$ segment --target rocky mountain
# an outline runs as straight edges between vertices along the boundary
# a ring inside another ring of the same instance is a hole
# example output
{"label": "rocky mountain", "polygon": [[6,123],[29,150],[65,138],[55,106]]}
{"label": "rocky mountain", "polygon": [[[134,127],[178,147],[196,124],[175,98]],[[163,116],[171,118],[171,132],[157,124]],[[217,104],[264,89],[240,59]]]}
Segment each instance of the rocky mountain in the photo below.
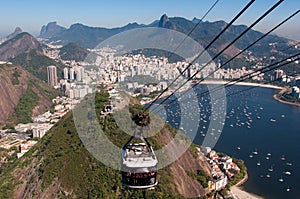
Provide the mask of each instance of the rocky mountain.
{"label": "rocky mountain", "polygon": [[[103,28],[89,27],[82,24],[74,24],[70,26],[70,28],[63,30],[59,33],[50,35],[48,42],[60,42],[66,44],[72,42],[84,47],[91,48],[95,47],[100,42],[109,37],[123,31],[143,27],[160,27],[164,28],[173,29],[186,34],[190,32],[193,28],[196,25],[194,24],[199,22],[199,19],[195,18],[193,20],[189,20],[181,17],[168,17],[165,13],[161,18],[148,25],[134,23],[118,28],[111,28],[113,29]],[[217,21],[213,22],[203,21],[198,26],[191,35],[191,37],[198,41],[198,42],[204,46],[208,44],[227,24],[226,22],[222,21]],[[216,51],[221,46],[228,42],[232,40],[248,27],[244,25],[232,25],[225,33],[222,37],[217,40],[213,47],[212,51]],[[247,34],[238,41],[236,43],[234,46],[239,49],[246,47],[249,43],[254,41],[264,33],[254,30],[250,30]],[[283,47],[287,44],[288,40],[284,38],[273,35],[267,37],[256,45],[256,50],[262,46],[270,50],[272,48],[268,44],[273,42],[277,42],[279,47]],[[258,52],[261,53],[262,49]]]}
{"label": "rocky mountain", "polygon": [[[147,25],[133,23],[119,28],[114,28],[110,29],[106,28],[100,28],[90,27],[80,24],[73,24],[69,28],[62,31],[60,33],[51,35],[46,41],[47,42],[62,44],[73,42],[85,48],[93,48],[102,41],[111,36],[126,30],[129,30],[134,28],[149,27],[159,27],[171,29],[187,34],[196,26],[194,25],[200,21],[196,18],[190,20],[180,17],[169,17],[164,14],[161,18]],[[295,51],[295,49],[291,48],[287,51],[283,50],[290,47],[293,41],[274,35],[269,35],[252,47],[249,50],[251,54],[259,59],[268,59],[273,56],[277,57],[279,59]],[[207,46],[214,38],[227,24],[225,21],[214,21],[216,22],[202,21],[195,29],[190,36],[203,46]],[[219,61],[223,62],[237,53],[242,49],[243,49],[263,35],[263,33],[255,30],[250,30],[219,57]],[[208,49],[209,55],[214,56],[247,28],[245,25],[233,25]],[[236,65],[241,65],[248,66],[255,65],[255,63],[247,63],[243,57],[247,55],[245,54],[229,64],[228,67],[236,67]]]}
{"label": "rocky mountain", "polygon": [[49,35],[48,39],[47,37],[45,41],[45,42],[49,42],[59,44],[65,45],[69,43],[75,43],[79,45],[80,46],[87,48],[93,48],[97,45],[102,41],[111,36],[126,30],[127,30],[140,27],[143,25],[139,25],[136,23],[131,23],[123,27],[119,28],[115,28],[109,29],[107,28],[89,27],[82,24],[77,23],[72,25],[67,29],[61,31],[61,32]]}
{"label": "rocky mountain", "polygon": [[[21,158],[17,160],[12,164],[5,164],[3,170],[0,174],[1,179],[0,184],[1,191],[0,198],[53,198],[161,198],[183,198],[204,196],[207,192],[202,186],[198,180],[192,176],[197,176],[196,172],[200,170],[205,173],[209,171],[209,166],[205,161],[200,161],[195,153],[195,146],[193,145],[174,163],[158,171],[158,176],[159,182],[154,190],[146,190],[143,197],[143,190],[130,190],[123,187],[121,181],[121,176],[120,172],[107,167],[97,160],[86,150],[77,133],[71,112],[61,120],[44,136],[40,142]],[[105,124],[106,134],[113,143],[117,145],[124,145],[129,138],[129,136],[116,126],[112,116],[108,116]],[[169,143],[177,132],[169,126],[165,126],[159,133],[149,139],[154,149],[159,148]],[[98,109],[108,103],[108,95],[104,96],[100,92],[100,96],[97,94],[95,99],[97,103],[96,108],[98,113]],[[184,141],[176,143],[180,146]],[[110,154],[107,150],[102,152]]]}
{"label": "rocky mountain", "polygon": [[8,64],[0,64],[0,97],[1,101],[0,106],[0,126],[4,126],[6,124],[14,124],[20,122],[27,122],[31,120],[31,116],[40,114],[47,109],[49,109],[52,104],[51,99],[57,95],[59,95],[57,91],[51,88],[46,84],[32,75],[21,67],[16,65]]}
{"label": "rocky mountain", "polygon": [[19,34],[23,32],[21,28],[19,27],[17,27],[14,31],[14,32],[3,38],[0,38],[0,45],[6,41],[11,39],[18,35]]}
{"label": "rocky mountain", "polygon": [[[50,65],[54,65],[58,67],[58,74],[59,78],[64,66],[61,62],[52,59],[44,55],[44,49],[46,49],[45,45],[40,43],[38,40],[28,33],[24,32],[5,42],[0,46],[0,60],[8,60],[14,64],[19,65],[26,69],[29,72],[40,79],[46,82],[47,80],[46,67]],[[78,47],[71,52],[77,55],[81,53],[83,49],[81,49],[80,53],[75,53]]]}
{"label": "rocky mountain", "polygon": [[34,49],[42,53],[43,51],[43,49],[42,44],[39,43],[36,38],[35,38],[31,35],[29,33],[23,32],[25,33],[21,33],[9,40],[8,40],[0,45],[0,60],[4,61],[5,60],[12,59],[23,53],[28,53],[32,50]]}
{"label": "rocky mountain", "polygon": [[60,33],[65,30],[67,29],[63,27],[56,24],[58,23],[54,22],[51,22],[46,25],[42,26],[39,37],[43,38],[47,38],[55,35]]}
{"label": "rocky mountain", "polygon": [[176,25],[171,21],[170,20],[166,14],[164,14],[160,19],[158,25],[158,27],[171,29],[176,30]]}

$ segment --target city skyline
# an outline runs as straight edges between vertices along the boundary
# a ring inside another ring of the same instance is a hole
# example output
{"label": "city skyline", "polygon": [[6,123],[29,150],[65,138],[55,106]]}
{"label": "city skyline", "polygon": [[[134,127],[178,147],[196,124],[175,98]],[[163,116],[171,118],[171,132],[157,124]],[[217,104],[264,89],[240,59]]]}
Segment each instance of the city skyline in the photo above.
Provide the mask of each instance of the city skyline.
{"label": "city skyline", "polygon": [[[71,24],[80,23],[94,27],[105,27],[109,28],[116,27],[120,27],[130,23],[136,22],[140,24],[149,24],[154,21],[159,19],[164,13],[171,17],[182,17],[191,20],[195,17],[201,18],[216,0],[198,1],[176,1],[176,3],[169,1],[161,1],[142,2],[134,0],[129,2],[117,1],[118,0],[107,2],[90,1],[87,3],[81,0],[71,1],[59,1],[55,0],[50,2],[42,2],[34,0],[23,2],[18,0],[10,1],[2,2],[2,7],[7,9],[2,10],[0,17],[7,19],[0,22],[1,26],[0,37],[5,36],[10,33],[18,26],[25,31],[37,36],[42,26],[52,21],[57,21],[58,24],[68,28]],[[290,14],[300,8],[300,2],[296,0],[286,0],[277,8],[264,20],[253,28],[263,32],[267,31]],[[220,0],[215,7],[204,20],[211,21],[223,20],[228,22],[250,1],[244,1],[238,4],[232,0],[228,1]],[[257,0],[241,18],[236,23],[236,25],[241,24],[249,25],[265,11],[278,1],[273,0]],[[299,30],[300,24],[300,17],[296,16],[295,18],[286,24],[276,32],[276,34],[297,40],[300,40]]]}

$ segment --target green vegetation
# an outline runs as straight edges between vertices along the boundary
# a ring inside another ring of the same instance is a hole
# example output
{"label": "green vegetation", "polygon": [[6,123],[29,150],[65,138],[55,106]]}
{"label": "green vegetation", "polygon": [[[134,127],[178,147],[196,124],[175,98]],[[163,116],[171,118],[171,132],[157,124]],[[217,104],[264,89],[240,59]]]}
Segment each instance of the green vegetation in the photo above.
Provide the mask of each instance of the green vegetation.
{"label": "green vegetation", "polygon": [[247,169],[245,165],[244,161],[239,159],[233,158],[233,162],[237,164],[237,165],[240,169],[240,171],[237,175],[236,173],[233,178],[228,184],[229,187],[234,185],[241,181],[247,174]]}
{"label": "green vegetation", "polygon": [[290,92],[287,92],[283,93],[283,94],[279,96],[279,98],[285,101],[295,103],[300,103],[300,99],[298,99],[290,94],[292,93]]}
{"label": "green vegetation", "polygon": [[[120,172],[107,167],[92,156],[83,145],[77,133],[71,111],[55,125],[32,149],[21,158],[16,160],[5,166],[0,174],[0,190],[1,188],[0,198],[11,198],[15,187],[19,185],[14,180],[19,171],[26,172],[26,167],[30,167],[29,171],[38,175],[35,177],[31,177],[28,182],[40,184],[41,189],[38,187],[34,192],[37,194],[47,190],[57,183],[60,183],[60,189],[52,193],[60,198],[144,198],[143,190],[128,190],[122,186]],[[95,107],[99,122],[111,142],[118,146],[123,146],[130,137],[117,126],[112,115],[108,115],[104,117],[100,115],[101,110],[109,103],[108,92],[101,91],[96,93],[95,99],[96,103]],[[182,196],[176,195],[176,186],[173,181],[172,173],[169,167],[158,170],[158,179],[159,183],[154,190],[147,190],[145,193],[146,198],[182,198]],[[148,139],[154,149],[162,147],[162,131]],[[196,175],[198,180],[205,184],[207,175],[199,171]],[[167,129],[172,129],[172,135],[178,132],[169,126]],[[134,109],[138,111],[141,107],[135,104]],[[69,193],[72,195],[65,195],[62,193]],[[203,180],[201,176],[205,176]]]}
{"label": "green vegetation", "polygon": [[[73,194],[69,197],[84,198],[143,198],[143,192],[140,190],[128,190],[123,187],[121,183],[121,173],[105,166],[93,157],[84,147],[77,133],[72,117],[72,113],[69,113],[54,126],[41,140],[37,145],[20,159],[15,161],[14,165],[5,167],[2,173],[0,173],[0,185],[1,193],[0,198],[4,198],[11,197],[15,186],[13,183],[13,176],[9,177],[12,171],[17,165],[21,165],[19,169],[35,162],[41,162],[41,164],[35,163],[35,169],[44,190],[51,186],[55,179],[59,179],[62,188],[67,191]],[[172,182],[171,173],[167,167],[159,171],[159,176],[160,184],[153,190],[146,191],[146,198],[177,198],[170,194],[175,192],[175,186]],[[104,122],[107,127],[105,132],[109,137],[112,142],[116,142],[120,145],[125,144],[126,140],[129,136],[120,130],[116,125],[112,117],[108,116],[106,120],[102,118],[100,122],[104,128]],[[97,113],[108,103],[108,94],[105,92],[100,92],[95,96]]]}
{"label": "green vegetation", "polygon": [[211,179],[211,177],[205,172],[201,170],[197,170],[197,171],[196,175],[195,173],[190,171],[186,171],[187,174],[191,177],[195,179],[201,184],[203,188],[207,188],[208,187],[208,183]]}
{"label": "green vegetation", "polygon": [[50,100],[51,100],[57,96],[60,95],[60,92],[50,87],[46,84],[40,81],[35,80],[31,79],[28,83],[27,89],[20,99],[17,105],[14,109],[14,111],[12,115],[8,118],[7,122],[10,126],[11,125],[19,123],[25,123],[32,122],[32,112],[33,108],[37,105],[40,99],[40,95],[45,95],[49,101]]}
{"label": "green vegetation", "polygon": [[66,60],[74,60],[78,62],[80,61],[84,61],[89,53],[89,51],[85,49],[74,43],[69,43],[61,48],[59,54],[61,59]]}
{"label": "green vegetation", "polygon": [[23,67],[32,74],[42,80],[46,82],[47,82],[47,66],[52,65],[58,66],[57,67],[57,74],[59,78],[62,73],[62,71],[65,66],[61,63],[59,63],[48,57],[44,55],[37,50],[32,50],[28,53],[23,53],[10,60],[12,63],[20,65]]}
{"label": "green vegetation", "polygon": [[31,120],[32,114],[32,109],[35,107],[39,100],[39,96],[33,91],[33,86],[32,84],[28,84],[28,87],[26,91],[20,99],[18,104],[14,109],[14,113],[9,117],[8,121],[14,121],[17,123],[27,123],[32,122],[32,118]]}
{"label": "green vegetation", "polygon": [[18,70],[15,70],[12,75],[12,77],[11,81],[13,85],[18,85],[19,84],[19,80],[20,74]]}

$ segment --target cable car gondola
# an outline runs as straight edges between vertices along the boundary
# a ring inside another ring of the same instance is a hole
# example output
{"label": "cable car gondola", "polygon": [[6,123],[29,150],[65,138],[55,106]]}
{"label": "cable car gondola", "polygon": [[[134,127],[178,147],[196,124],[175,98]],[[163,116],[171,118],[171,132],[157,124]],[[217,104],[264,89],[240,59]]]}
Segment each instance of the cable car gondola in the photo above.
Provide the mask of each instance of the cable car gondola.
{"label": "cable car gondola", "polygon": [[141,135],[138,136],[134,135],[130,139],[124,146],[121,150],[122,158],[122,183],[124,187],[135,189],[146,189],[151,188],[158,184],[157,179],[157,166],[158,162],[154,152],[152,148],[146,139]]}

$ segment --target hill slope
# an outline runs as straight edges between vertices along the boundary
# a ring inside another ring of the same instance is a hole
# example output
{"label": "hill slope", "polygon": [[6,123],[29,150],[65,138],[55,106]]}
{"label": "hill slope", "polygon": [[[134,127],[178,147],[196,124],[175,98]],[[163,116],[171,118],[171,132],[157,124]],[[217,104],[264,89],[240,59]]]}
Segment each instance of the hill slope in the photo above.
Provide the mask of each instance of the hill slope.
{"label": "hill slope", "polygon": [[12,124],[20,122],[27,122],[31,120],[32,114],[36,115],[41,113],[47,109],[52,105],[51,99],[57,95],[58,95],[58,92],[49,87],[43,82],[39,80],[35,77],[22,68],[18,66],[6,64],[2,64],[0,67],[0,97],[1,101],[0,106],[0,126],[6,124]]}
{"label": "hill slope", "polygon": [[89,53],[89,51],[85,49],[74,43],[70,43],[60,48],[59,54],[61,59],[66,60],[74,60],[78,62],[80,61],[84,61],[85,59]]}
{"label": "hill slope", "polygon": [[[69,113],[47,133],[35,147],[21,158],[10,164],[6,164],[1,175],[0,186],[1,190],[0,197],[29,198],[143,198],[143,191],[128,190],[122,187],[121,182],[121,173],[105,166],[94,158],[84,147],[76,131],[72,117],[72,113]],[[146,198],[170,198],[197,197],[205,195],[205,191],[198,181],[188,175],[188,172],[196,172],[195,170],[208,168],[207,164],[200,161],[193,155],[191,147],[184,155],[171,165],[158,171],[159,185],[153,190],[146,191]],[[107,129],[106,134],[114,144],[125,144],[129,136],[120,130],[115,124],[113,118],[107,118],[106,123]],[[166,126],[162,131],[149,140],[154,148],[167,144],[173,138],[172,135],[177,132],[170,127]],[[106,103],[108,99],[97,96],[96,99],[97,104],[96,107],[101,108]]]}
{"label": "hill slope", "polygon": [[0,60],[5,61],[3,60],[7,60],[11,58],[14,58],[20,54],[25,53],[27,53],[34,49],[35,49],[40,52],[42,52],[42,45],[32,36],[28,33],[24,32],[19,34],[13,38],[5,42],[0,45]]}
{"label": "hill slope", "polygon": [[1,38],[0,39],[0,44],[2,44],[4,42],[13,38],[19,34],[23,32],[21,28],[20,27],[16,27],[13,33],[10,34],[5,37]]}
{"label": "hill slope", "polygon": [[32,49],[31,51],[22,53],[10,60],[13,63],[21,66],[27,70],[29,72],[40,79],[46,82],[47,82],[47,66],[53,65],[57,66],[57,72],[58,78],[59,78],[61,74],[64,67],[65,66],[61,63],[56,61],[46,56],[38,50],[36,49]]}

